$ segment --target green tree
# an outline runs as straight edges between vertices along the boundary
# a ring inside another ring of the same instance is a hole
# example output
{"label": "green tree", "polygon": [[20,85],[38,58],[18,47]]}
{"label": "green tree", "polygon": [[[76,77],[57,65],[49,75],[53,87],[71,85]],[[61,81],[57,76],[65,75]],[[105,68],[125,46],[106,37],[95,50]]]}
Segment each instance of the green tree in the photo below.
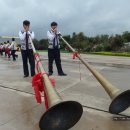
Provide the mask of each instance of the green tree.
{"label": "green tree", "polygon": [[125,43],[130,42],[130,32],[126,31],[124,32],[123,33],[122,37],[123,39],[124,44]]}
{"label": "green tree", "polygon": [[123,45],[123,40],[121,35],[116,34],[115,36],[111,36],[109,39],[109,42],[113,51],[117,51],[120,50],[120,49]]}

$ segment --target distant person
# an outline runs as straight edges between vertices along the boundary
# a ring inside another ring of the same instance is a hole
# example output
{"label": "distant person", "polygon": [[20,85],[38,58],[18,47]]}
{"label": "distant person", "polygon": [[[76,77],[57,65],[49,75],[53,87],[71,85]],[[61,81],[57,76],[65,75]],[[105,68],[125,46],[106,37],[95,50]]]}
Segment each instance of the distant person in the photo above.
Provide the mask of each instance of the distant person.
{"label": "distant person", "polygon": [[1,45],[1,53],[2,57],[5,50],[4,46],[5,48],[5,44],[3,42]]}
{"label": "distant person", "polygon": [[9,50],[10,42],[8,40],[7,43],[5,46],[5,56],[9,55],[8,56],[9,60],[10,58],[10,48]]}
{"label": "distant person", "polygon": [[29,75],[28,64],[28,60],[29,60],[31,72],[31,76],[34,76],[35,74],[35,61],[33,52],[31,42],[29,39],[29,35],[33,40],[34,38],[34,32],[33,32],[29,30],[30,26],[30,21],[26,20],[24,21],[23,22],[23,30],[19,32],[19,36],[21,41],[21,51],[23,63],[24,77],[28,77]]}
{"label": "distant person", "polygon": [[5,41],[2,47],[3,51],[5,55],[6,58],[5,48],[7,43]]}
{"label": "distant person", "polygon": [[15,38],[12,38],[12,42],[9,48],[11,49],[11,54],[13,58],[13,61],[16,61],[16,57],[17,57],[19,56],[15,54],[17,50],[17,43],[15,42]]}
{"label": "distant person", "polygon": [[64,76],[68,75],[64,73],[62,69],[61,63],[60,52],[60,46],[59,42],[60,34],[58,34],[57,29],[58,24],[56,22],[52,22],[51,25],[51,29],[47,32],[47,36],[49,41],[48,50],[49,69],[48,72],[49,70],[49,75],[50,77],[53,73],[53,61],[55,60],[56,65],[59,77],[60,76]]}
{"label": "distant person", "polygon": [[3,54],[3,43],[1,43],[0,46],[0,53],[2,57]]}

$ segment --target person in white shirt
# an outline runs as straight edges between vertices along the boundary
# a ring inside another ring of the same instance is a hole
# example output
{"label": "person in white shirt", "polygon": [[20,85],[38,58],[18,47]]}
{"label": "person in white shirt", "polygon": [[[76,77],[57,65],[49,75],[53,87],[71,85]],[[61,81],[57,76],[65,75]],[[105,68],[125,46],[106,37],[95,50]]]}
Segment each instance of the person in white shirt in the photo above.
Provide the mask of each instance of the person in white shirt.
{"label": "person in white shirt", "polygon": [[5,42],[4,42],[1,47],[2,52],[2,56],[5,51]]}
{"label": "person in white shirt", "polygon": [[[2,48],[4,54],[5,52],[5,50],[6,42],[4,42]],[[5,56],[6,56],[6,55],[5,54]]]}
{"label": "person in white shirt", "polygon": [[51,25],[51,31],[50,29],[47,33],[48,41],[49,41],[48,50],[48,56],[49,68],[48,72],[49,70],[49,75],[50,77],[53,73],[53,61],[55,60],[56,65],[59,77],[60,76],[65,76],[67,75],[63,72],[61,64],[60,51],[60,46],[59,42],[60,34],[57,33],[57,28],[58,24],[56,22],[52,22]]}
{"label": "person in white shirt", "polygon": [[34,32],[33,32],[29,30],[30,26],[30,21],[26,20],[24,21],[23,22],[23,30],[19,32],[19,36],[21,41],[21,51],[23,63],[24,77],[28,77],[29,75],[28,64],[28,60],[29,60],[31,72],[31,76],[34,76],[35,74],[35,61],[32,47],[31,42],[29,38],[29,35],[33,40],[34,38]]}
{"label": "person in white shirt", "polygon": [[16,60],[17,55],[15,54],[17,49],[17,43],[15,42],[15,38],[12,38],[12,42],[10,46],[9,45],[9,49],[11,49],[11,54],[13,58],[13,61],[17,61]]}
{"label": "person in white shirt", "polygon": [[0,53],[2,57],[3,55],[3,43],[1,43],[0,46]]}

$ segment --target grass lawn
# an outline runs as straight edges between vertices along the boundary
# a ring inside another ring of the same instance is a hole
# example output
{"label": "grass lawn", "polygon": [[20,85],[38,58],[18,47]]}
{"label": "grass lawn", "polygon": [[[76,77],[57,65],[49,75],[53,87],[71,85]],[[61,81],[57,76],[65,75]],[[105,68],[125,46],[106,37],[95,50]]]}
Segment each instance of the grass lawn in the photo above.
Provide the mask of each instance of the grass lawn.
{"label": "grass lawn", "polygon": [[130,52],[91,52],[89,53],[85,53],[88,54],[100,55],[104,55],[115,56],[119,56],[130,57]]}

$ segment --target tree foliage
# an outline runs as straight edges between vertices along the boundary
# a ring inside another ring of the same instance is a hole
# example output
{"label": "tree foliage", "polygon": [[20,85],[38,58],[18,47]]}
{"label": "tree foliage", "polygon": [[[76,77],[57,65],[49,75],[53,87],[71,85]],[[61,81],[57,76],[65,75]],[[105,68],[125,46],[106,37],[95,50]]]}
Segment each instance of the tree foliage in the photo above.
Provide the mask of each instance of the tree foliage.
{"label": "tree foliage", "polygon": [[[130,42],[130,32],[126,31],[127,32],[123,32],[120,36],[119,34],[111,35],[110,36],[105,34],[106,35],[98,35],[94,37],[85,36],[83,32],[77,33],[74,32],[72,35],[68,35],[64,36],[65,40],[69,42],[72,47],[79,51],[85,52],[89,52],[106,51],[121,51],[122,49],[125,45],[124,43],[126,43]],[[40,40],[34,39],[34,42],[36,49],[41,50],[46,50],[48,47],[48,40],[46,39],[42,39]],[[66,46],[62,40],[60,41],[61,49],[66,50],[68,50],[67,46]]]}

